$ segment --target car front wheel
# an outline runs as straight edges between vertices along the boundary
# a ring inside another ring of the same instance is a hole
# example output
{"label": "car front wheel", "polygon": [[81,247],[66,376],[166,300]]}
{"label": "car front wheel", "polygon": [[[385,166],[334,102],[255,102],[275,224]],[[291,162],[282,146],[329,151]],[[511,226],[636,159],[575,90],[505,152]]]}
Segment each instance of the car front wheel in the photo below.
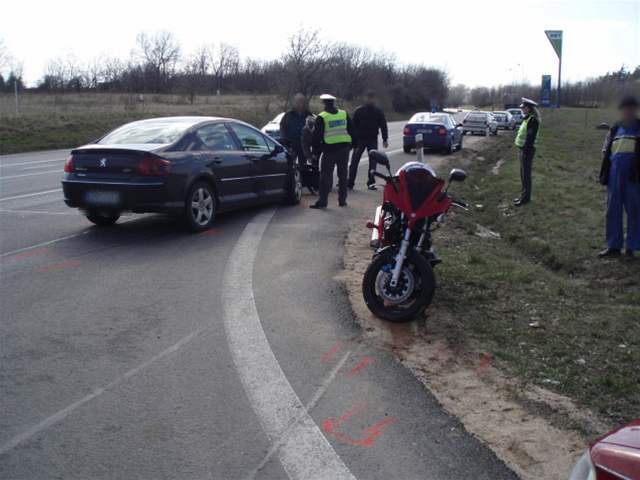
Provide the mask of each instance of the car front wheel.
{"label": "car front wheel", "polygon": [[287,177],[287,181],[286,192],[284,202],[290,205],[296,205],[300,203],[302,196],[302,183],[301,174],[298,168],[294,166],[291,172]]}
{"label": "car front wheel", "polygon": [[187,226],[191,231],[198,232],[204,231],[211,227],[214,221],[216,209],[216,201],[213,189],[207,182],[196,182],[191,188],[187,196],[184,215]]}

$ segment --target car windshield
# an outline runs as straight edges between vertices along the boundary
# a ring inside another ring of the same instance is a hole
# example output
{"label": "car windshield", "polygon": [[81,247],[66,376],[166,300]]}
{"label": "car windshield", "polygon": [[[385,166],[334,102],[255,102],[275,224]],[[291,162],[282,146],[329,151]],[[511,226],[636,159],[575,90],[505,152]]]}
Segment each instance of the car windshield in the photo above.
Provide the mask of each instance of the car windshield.
{"label": "car windshield", "polygon": [[188,121],[182,122],[174,120],[160,120],[156,121],[152,121],[134,122],[123,126],[106,135],[97,143],[102,144],[116,145],[121,144],[166,144],[171,143],[178,139],[187,129],[193,125],[193,121]]}
{"label": "car windshield", "polygon": [[485,121],[487,117],[487,115],[483,113],[470,113],[466,118],[466,120],[473,121]]}
{"label": "car windshield", "polygon": [[506,119],[506,115],[501,113],[493,113],[494,117],[498,120],[504,120]]}
{"label": "car windshield", "polygon": [[427,113],[417,113],[410,119],[410,123],[433,123],[446,124],[446,115]]}
{"label": "car windshield", "polygon": [[423,123],[429,121],[430,113],[415,113],[411,118],[409,122],[412,123]]}

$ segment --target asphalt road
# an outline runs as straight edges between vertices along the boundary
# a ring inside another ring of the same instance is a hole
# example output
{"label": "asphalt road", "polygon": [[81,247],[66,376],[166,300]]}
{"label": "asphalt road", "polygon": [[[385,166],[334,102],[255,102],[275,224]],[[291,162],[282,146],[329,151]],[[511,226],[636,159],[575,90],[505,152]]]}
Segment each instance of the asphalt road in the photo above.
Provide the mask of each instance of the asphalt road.
{"label": "asphalt road", "polygon": [[[349,209],[339,209],[333,193],[329,210],[318,212],[304,208],[315,199],[306,195],[300,207],[266,207],[220,216],[213,231],[198,235],[187,234],[169,218],[153,215],[126,216],[113,228],[99,229],[63,204],[59,181],[66,151],[0,156],[0,479],[78,478],[185,479],[485,479],[489,480],[517,478],[485,447],[467,433],[458,421],[445,413],[427,390],[388,353],[363,343],[353,320],[345,291],[334,278],[342,268],[343,240],[352,220]],[[401,122],[391,124],[390,152],[398,165],[412,158],[401,152]],[[381,194],[364,189],[364,167],[350,200],[376,204]]]}

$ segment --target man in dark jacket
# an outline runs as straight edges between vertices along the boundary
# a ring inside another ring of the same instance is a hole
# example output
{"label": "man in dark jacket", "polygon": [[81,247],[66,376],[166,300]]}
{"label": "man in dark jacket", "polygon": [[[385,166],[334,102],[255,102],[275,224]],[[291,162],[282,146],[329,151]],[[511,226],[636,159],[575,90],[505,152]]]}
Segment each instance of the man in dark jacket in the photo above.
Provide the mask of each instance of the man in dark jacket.
{"label": "man in dark jacket", "polygon": [[626,254],[633,258],[635,251],[640,251],[640,118],[638,117],[639,103],[634,96],[626,96],[620,103],[621,121],[612,126],[605,142],[603,160],[600,175],[600,184],[607,186],[606,232],[607,248],[599,253],[600,257],[619,256],[624,243],[624,210],[627,214]]}
{"label": "man in dark jacket", "polygon": [[346,111],[336,108],[334,95],[324,94],[320,97],[324,105],[324,110],[317,115],[313,135],[313,155],[318,158],[322,154],[321,164],[319,198],[317,202],[309,207],[316,209],[323,209],[327,207],[328,201],[328,195],[332,187],[334,170],[337,166],[339,189],[339,206],[343,207],[347,206],[347,181],[349,154],[354,133],[351,119]]}
{"label": "man in dark jacket", "polygon": [[[353,116],[353,121],[356,140],[349,169],[348,187],[352,189],[354,188],[359,162],[364,151],[377,150],[378,146],[378,134],[381,132],[384,148],[388,148],[388,128],[386,119],[383,111],[377,105],[375,92],[369,90],[366,94],[366,99],[365,103],[356,109]],[[376,163],[374,159],[369,158],[369,171],[367,185],[369,189],[375,189],[375,178],[371,171],[376,169]]]}
{"label": "man in dark jacket", "polygon": [[303,165],[306,161],[304,155],[301,144],[302,131],[307,117],[312,116],[312,113],[308,110],[306,97],[303,94],[299,93],[293,97],[293,108],[282,117],[280,125],[281,140],[285,145],[291,149],[299,166]]}

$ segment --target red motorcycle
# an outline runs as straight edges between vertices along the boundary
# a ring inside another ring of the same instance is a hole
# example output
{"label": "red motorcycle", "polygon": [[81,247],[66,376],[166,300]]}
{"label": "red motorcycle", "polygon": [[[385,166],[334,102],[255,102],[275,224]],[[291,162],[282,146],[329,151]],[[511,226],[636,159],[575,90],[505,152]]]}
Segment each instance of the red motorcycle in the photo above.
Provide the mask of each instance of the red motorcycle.
{"label": "red motorcycle", "polygon": [[368,156],[387,168],[388,176],[375,172],[375,176],[385,180],[382,206],[377,207],[373,222],[368,222],[367,226],[372,229],[371,245],[376,251],[363,279],[363,293],[366,304],[373,314],[388,321],[398,322],[410,320],[425,309],[432,301],[436,286],[433,267],[440,262],[433,251],[431,233],[443,220],[452,205],[467,210],[467,205],[449,195],[448,190],[452,181],[465,181],[466,173],[461,169],[452,169],[449,178],[449,184],[438,178],[434,170],[421,162],[407,162],[395,175],[391,175],[389,159],[383,152],[371,151]]}

